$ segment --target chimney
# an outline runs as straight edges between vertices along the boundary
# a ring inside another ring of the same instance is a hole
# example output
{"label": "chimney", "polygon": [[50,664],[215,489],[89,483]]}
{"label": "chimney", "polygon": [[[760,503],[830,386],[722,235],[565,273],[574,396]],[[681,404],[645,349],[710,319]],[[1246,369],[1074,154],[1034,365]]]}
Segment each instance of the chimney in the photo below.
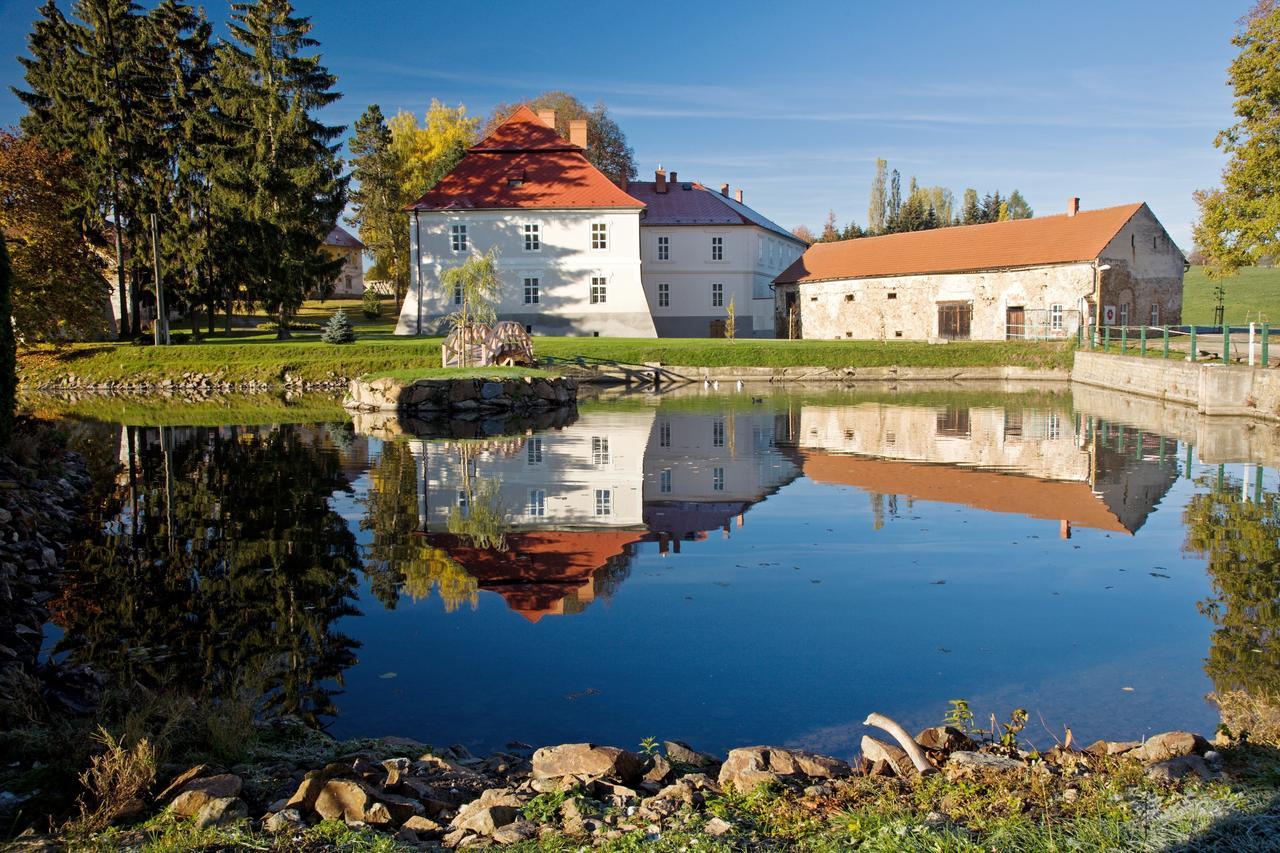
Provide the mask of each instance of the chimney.
{"label": "chimney", "polygon": [[537,111],[538,118],[547,126],[553,129],[555,128],[556,115],[555,110],[549,109],[541,109]]}
{"label": "chimney", "polygon": [[678,183],[678,175],[676,171],[672,170],[670,174],[670,184],[673,186]]}
{"label": "chimney", "polygon": [[742,188],[736,189],[736,200],[739,204],[743,204],[744,192]]}
{"label": "chimney", "polygon": [[1079,197],[1071,197],[1068,199],[1067,214],[1068,217],[1074,217],[1079,211],[1079,205],[1080,201]]}
{"label": "chimney", "polygon": [[728,198],[729,196],[729,183],[722,183],[720,188],[721,196]]}
{"label": "chimney", "polygon": [[569,122],[569,140],[571,144],[585,149],[588,145],[587,122],[585,119],[576,119]]}
{"label": "chimney", "polygon": [[655,172],[655,192],[661,194],[667,193],[667,188],[666,173],[663,169],[659,168]]}

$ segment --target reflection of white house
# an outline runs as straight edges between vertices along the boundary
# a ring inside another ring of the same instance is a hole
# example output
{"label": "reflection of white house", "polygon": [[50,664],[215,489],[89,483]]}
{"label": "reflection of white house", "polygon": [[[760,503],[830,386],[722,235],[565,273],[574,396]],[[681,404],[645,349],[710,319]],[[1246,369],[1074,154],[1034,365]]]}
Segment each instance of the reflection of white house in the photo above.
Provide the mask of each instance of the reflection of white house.
{"label": "reflection of white house", "polygon": [[364,277],[362,257],[364,245],[360,240],[336,224],[324,241],[323,248],[326,253],[343,259],[343,267],[331,284],[332,296],[345,297],[361,296],[364,291]]}

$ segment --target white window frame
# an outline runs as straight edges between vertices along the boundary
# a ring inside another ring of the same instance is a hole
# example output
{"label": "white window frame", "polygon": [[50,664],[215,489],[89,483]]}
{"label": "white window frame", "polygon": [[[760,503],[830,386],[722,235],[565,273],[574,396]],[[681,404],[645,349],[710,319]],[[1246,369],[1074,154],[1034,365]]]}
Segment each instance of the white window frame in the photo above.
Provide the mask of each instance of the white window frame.
{"label": "white window frame", "polygon": [[659,425],[659,446],[666,448],[671,447],[671,426],[670,421],[662,421]]}
{"label": "white window frame", "polygon": [[590,280],[590,295],[589,300],[591,305],[603,304],[607,304],[607,276],[592,276]]}
{"label": "white window frame", "polygon": [[712,441],[712,446],[717,448],[725,446],[725,420],[722,418],[715,418],[712,423],[713,430]]}
{"label": "white window frame", "polygon": [[725,469],[722,467],[713,467],[712,491],[723,492],[725,489]]}
{"label": "white window frame", "polygon": [[670,284],[666,282],[661,282],[657,284],[657,308],[670,308]]}
{"label": "white window frame", "polygon": [[656,261],[670,261],[670,235],[658,235],[656,239]]}
{"label": "white window frame", "polygon": [[716,308],[720,308],[724,307],[724,282],[713,282],[711,285],[711,307]]}
{"label": "white window frame", "polygon": [[1153,302],[1150,307],[1150,326],[1159,326],[1161,323],[1161,307],[1159,302]]}
{"label": "white window frame", "polygon": [[529,305],[534,305],[541,304],[540,276],[522,276],[524,304]]}
{"label": "white window frame", "polygon": [[522,228],[522,241],[523,251],[529,253],[539,253],[541,250],[541,232],[539,223],[525,223]]}
{"label": "white window frame", "polygon": [[1128,327],[1130,318],[1130,303],[1126,302],[1120,304],[1118,313],[1119,321],[1119,325]]}
{"label": "white window frame", "polygon": [[1063,304],[1059,303],[1055,303],[1050,306],[1050,329],[1055,332],[1063,330],[1065,313]]}
{"label": "white window frame", "polygon": [[613,514],[612,499],[612,489],[594,489],[595,509],[595,516],[610,516]]}
{"label": "white window frame", "polygon": [[672,469],[668,467],[661,470],[660,475],[660,493],[664,494],[668,494],[672,492]]}
{"label": "white window frame", "polygon": [[452,223],[450,226],[450,245],[452,253],[460,253],[469,251],[470,243],[469,238],[468,227],[466,223]]}
{"label": "white window frame", "polygon": [[452,301],[454,305],[461,305],[463,301],[463,289],[461,284],[455,284],[452,295]]}
{"label": "white window frame", "polygon": [[530,489],[528,492],[528,499],[526,507],[526,516],[533,518],[544,518],[546,515],[546,493],[545,489]]}
{"label": "white window frame", "polygon": [[607,251],[609,243],[608,222],[593,222],[590,227],[591,239],[591,247],[592,251]]}
{"label": "white window frame", "polygon": [[724,236],[711,236],[711,262],[722,262],[724,259]]}
{"label": "white window frame", "polygon": [[596,436],[592,436],[591,442],[592,446],[592,464],[597,467],[604,467],[611,464],[611,455],[609,441],[609,437]]}
{"label": "white window frame", "polygon": [[527,447],[527,465],[532,466],[543,464],[544,459],[543,454],[544,450],[543,439],[538,437],[533,437],[528,440]]}

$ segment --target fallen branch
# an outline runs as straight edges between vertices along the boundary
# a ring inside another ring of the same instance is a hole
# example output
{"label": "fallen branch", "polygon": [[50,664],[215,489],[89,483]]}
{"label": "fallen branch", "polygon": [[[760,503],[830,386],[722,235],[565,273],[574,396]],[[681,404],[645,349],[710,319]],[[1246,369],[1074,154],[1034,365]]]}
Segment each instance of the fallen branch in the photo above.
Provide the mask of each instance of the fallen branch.
{"label": "fallen branch", "polygon": [[863,725],[879,728],[891,735],[908,755],[916,769],[921,775],[925,775],[936,772],[936,768],[929,762],[923,750],[896,721],[878,713],[871,713],[864,721]]}

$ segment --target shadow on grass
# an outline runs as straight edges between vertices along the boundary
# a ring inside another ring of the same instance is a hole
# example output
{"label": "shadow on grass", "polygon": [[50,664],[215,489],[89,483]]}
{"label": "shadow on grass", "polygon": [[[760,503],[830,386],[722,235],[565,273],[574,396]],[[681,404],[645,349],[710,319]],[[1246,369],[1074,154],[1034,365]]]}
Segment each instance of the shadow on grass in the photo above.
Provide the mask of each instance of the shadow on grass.
{"label": "shadow on grass", "polygon": [[1169,844],[1160,849],[1166,853],[1189,853],[1193,851],[1280,851],[1280,749],[1269,745],[1255,744],[1239,749],[1238,754],[1229,758],[1228,771],[1235,777],[1244,780],[1230,784],[1232,791],[1246,797],[1250,804],[1246,809],[1235,811],[1214,821],[1205,829],[1186,840]]}

